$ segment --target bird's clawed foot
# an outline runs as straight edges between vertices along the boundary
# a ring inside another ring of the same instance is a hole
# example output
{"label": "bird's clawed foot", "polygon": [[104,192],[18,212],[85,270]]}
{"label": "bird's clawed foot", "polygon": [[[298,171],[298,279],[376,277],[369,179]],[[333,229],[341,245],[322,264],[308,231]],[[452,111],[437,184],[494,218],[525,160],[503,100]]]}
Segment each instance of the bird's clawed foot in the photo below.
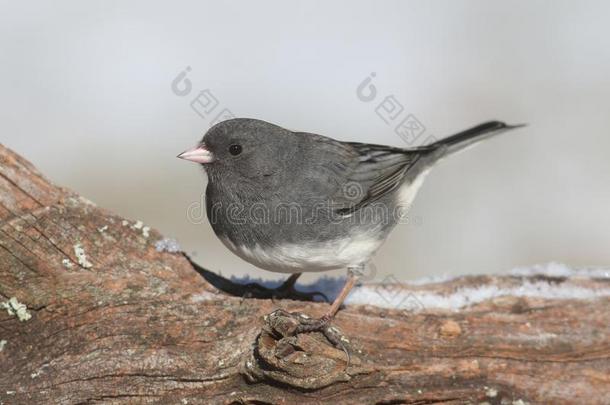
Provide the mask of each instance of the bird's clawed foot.
{"label": "bird's clawed foot", "polygon": [[319,332],[335,347],[344,351],[347,359],[346,368],[350,365],[351,353],[350,341],[335,327],[331,325],[331,316],[327,314],[319,318],[311,318],[305,314],[293,312],[288,312],[282,309],[278,309],[265,317],[266,321],[271,328],[283,336],[294,336],[305,333]]}

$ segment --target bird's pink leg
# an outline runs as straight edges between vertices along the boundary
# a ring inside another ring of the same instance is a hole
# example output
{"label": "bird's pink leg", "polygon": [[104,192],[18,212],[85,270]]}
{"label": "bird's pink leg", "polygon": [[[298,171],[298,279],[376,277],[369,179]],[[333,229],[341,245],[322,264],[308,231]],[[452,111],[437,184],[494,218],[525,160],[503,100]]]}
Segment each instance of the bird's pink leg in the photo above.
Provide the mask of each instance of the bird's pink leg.
{"label": "bird's pink leg", "polygon": [[308,332],[321,330],[327,327],[330,322],[336,314],[347,297],[349,293],[354,286],[358,278],[355,271],[348,269],[348,277],[338,296],[336,297],[328,311],[321,318],[315,319],[311,319],[303,323],[296,329],[296,333]]}
{"label": "bird's pink leg", "polygon": [[338,296],[336,297],[327,313],[325,315],[328,319],[332,319],[338,311],[340,307],[343,303],[347,297],[349,293],[354,286],[357,280],[357,276],[353,272],[349,271],[348,274],[348,278],[345,283]]}

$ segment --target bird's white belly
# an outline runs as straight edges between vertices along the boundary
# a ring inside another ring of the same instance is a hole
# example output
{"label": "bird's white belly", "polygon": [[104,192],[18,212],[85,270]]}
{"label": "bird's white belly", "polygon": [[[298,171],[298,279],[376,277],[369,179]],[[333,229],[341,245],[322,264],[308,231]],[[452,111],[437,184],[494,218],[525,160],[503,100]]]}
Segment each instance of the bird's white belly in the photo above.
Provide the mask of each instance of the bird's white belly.
{"label": "bird's white belly", "polygon": [[222,242],[234,253],[251,264],[269,271],[288,273],[311,272],[322,271],[360,265],[368,262],[384,241],[365,233],[358,236],[324,242],[310,242],[302,244],[286,244],[263,248],[257,245],[253,247],[239,246],[225,238],[221,238]]}

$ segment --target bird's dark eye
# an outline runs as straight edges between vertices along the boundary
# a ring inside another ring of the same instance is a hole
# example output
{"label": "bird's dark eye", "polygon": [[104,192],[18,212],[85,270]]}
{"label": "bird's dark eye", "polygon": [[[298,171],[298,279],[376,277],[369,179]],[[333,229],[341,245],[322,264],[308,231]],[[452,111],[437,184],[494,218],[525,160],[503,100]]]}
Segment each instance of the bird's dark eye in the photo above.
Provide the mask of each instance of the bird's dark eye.
{"label": "bird's dark eye", "polygon": [[232,144],[234,145],[230,145],[229,150],[230,154],[235,156],[240,154],[242,151],[242,146],[238,144]]}

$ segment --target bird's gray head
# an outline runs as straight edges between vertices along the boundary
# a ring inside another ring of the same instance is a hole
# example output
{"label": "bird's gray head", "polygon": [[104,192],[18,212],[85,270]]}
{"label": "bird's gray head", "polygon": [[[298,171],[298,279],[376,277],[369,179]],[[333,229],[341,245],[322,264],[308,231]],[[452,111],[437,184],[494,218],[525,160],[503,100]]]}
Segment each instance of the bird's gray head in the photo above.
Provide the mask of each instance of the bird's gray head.
{"label": "bird's gray head", "polygon": [[203,166],[212,181],[228,175],[251,179],[262,178],[272,176],[282,171],[297,149],[296,140],[292,132],[264,121],[245,118],[238,118],[221,122],[210,128],[198,145],[193,148],[182,153],[177,157],[199,163]]}

